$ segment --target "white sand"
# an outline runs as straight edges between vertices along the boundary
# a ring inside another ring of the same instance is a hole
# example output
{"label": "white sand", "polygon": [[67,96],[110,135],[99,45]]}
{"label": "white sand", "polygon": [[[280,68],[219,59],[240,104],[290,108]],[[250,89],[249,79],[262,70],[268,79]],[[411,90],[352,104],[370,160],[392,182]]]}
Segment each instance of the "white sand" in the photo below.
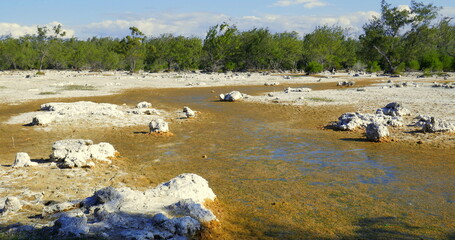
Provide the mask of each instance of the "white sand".
{"label": "white sand", "polygon": [[[337,74],[336,76],[326,73],[324,77],[289,77],[285,74],[275,75],[266,75],[258,73],[231,73],[223,74],[179,73],[141,73],[130,75],[125,72],[106,72],[100,73],[65,71],[48,71],[45,76],[34,76],[35,71],[8,71],[0,72],[0,102],[14,104],[34,99],[76,97],[108,95],[118,93],[125,89],[138,88],[179,88],[217,86],[260,85],[277,82],[281,84],[288,83],[302,83],[333,82],[334,86],[340,81],[354,81],[364,79],[374,79],[369,75],[354,77],[348,74]],[[401,103],[412,111],[413,115],[428,114],[448,120],[455,121],[455,89],[434,88],[430,87],[434,81],[445,82],[455,82],[455,74],[452,73],[449,78],[438,77],[426,78],[417,78],[417,74],[401,78],[390,78],[394,83],[409,82],[417,83],[420,87],[390,88],[383,88],[390,85],[383,79],[383,83],[365,88],[365,92],[356,91],[356,88],[341,88],[337,90],[329,90],[295,93],[274,92],[272,98],[266,95],[248,98],[248,101],[255,101],[267,103],[275,102],[298,105],[354,105],[359,111],[371,113],[390,102],[396,101]],[[94,90],[63,90],[70,85],[82,87],[88,86]],[[25,78],[28,74],[32,78]]]}
{"label": "white sand", "polygon": [[[328,105],[353,105],[357,111],[365,113],[375,113],[377,108],[381,108],[391,102],[397,102],[409,109],[414,117],[420,115],[431,115],[435,117],[455,122],[455,89],[437,88],[433,88],[431,82],[435,79],[419,80],[418,82],[414,79],[418,87],[413,86],[396,88],[396,87],[388,88],[393,84],[384,83],[376,84],[363,88],[366,91],[357,91],[357,88],[342,88],[335,90],[326,90],[306,92],[299,92],[285,93],[285,91],[269,93],[262,96],[250,97],[248,101],[267,102],[271,102],[296,105],[307,105],[311,106]],[[400,82],[405,81],[400,79]]]}

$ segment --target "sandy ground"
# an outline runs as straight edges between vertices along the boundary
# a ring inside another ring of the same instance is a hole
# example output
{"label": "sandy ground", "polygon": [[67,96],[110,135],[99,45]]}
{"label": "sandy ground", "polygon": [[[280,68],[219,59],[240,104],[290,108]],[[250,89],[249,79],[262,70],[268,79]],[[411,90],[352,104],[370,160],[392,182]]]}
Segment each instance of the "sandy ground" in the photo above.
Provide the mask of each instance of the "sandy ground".
{"label": "sandy ground", "polygon": [[295,77],[285,80],[286,76],[275,76],[251,73],[235,74],[237,73],[218,74],[176,73],[140,73],[132,75],[125,72],[108,72],[102,73],[80,72],[54,71],[46,71],[45,76],[37,76],[31,71],[21,71],[15,72],[7,71],[5,72],[0,72],[0,101],[6,103],[16,103],[35,99],[90,96],[109,95],[118,93],[122,90],[134,88],[173,88],[215,86],[238,85],[261,85],[267,82],[289,82],[296,83],[315,82],[319,77]]}
{"label": "sandy ground", "polygon": [[[271,102],[313,106],[330,105],[334,106],[343,105],[349,105],[354,106],[357,111],[364,113],[375,113],[377,109],[382,107],[391,102],[397,102],[410,110],[412,116],[425,115],[431,115],[435,117],[455,122],[455,89],[437,88],[432,87],[434,81],[439,79],[404,79],[394,80],[393,83],[388,83],[384,80],[378,80],[377,83],[361,88],[354,87],[306,92],[297,92],[285,93],[284,91],[276,92],[271,92],[264,95],[251,98],[248,100],[267,103]],[[411,86],[405,87],[396,87],[393,85],[406,82]],[[454,78],[451,82],[455,82]]]}

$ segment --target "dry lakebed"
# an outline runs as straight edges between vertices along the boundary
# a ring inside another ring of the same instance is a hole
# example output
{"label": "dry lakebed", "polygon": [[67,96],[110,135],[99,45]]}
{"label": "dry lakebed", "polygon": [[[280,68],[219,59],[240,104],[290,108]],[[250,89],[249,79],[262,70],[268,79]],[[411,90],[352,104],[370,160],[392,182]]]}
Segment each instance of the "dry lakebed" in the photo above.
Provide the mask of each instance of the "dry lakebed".
{"label": "dry lakebed", "polygon": [[346,73],[305,76],[296,74],[244,73],[151,73],[46,71],[45,76],[35,76],[33,71],[0,71],[0,239],[72,239],[76,238],[97,239],[455,239],[455,74],[421,78],[418,73],[396,78],[366,74],[354,75]]}

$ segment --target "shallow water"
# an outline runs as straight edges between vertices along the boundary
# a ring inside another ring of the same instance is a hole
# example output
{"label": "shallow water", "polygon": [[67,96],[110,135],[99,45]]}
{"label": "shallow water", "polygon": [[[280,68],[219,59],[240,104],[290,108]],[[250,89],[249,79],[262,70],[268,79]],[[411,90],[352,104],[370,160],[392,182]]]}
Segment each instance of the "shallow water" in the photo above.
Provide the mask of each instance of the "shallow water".
{"label": "shallow water", "polygon": [[[230,91],[234,88],[218,88],[142,90],[128,91],[124,94],[105,97],[90,98],[90,100],[120,104],[125,103],[133,105],[140,101],[151,101],[155,107],[175,111],[187,106],[202,113],[195,119],[185,120],[176,118],[170,124],[174,137],[157,137],[136,133],[147,130],[146,125],[105,131],[79,131],[71,134],[73,138],[85,138],[112,143],[123,156],[124,165],[132,175],[144,176],[148,183],[129,181],[125,184],[143,188],[169,179],[183,172],[194,172],[207,179],[220,201],[216,211],[222,226],[207,236],[213,239],[450,239],[455,234],[455,150],[420,149],[416,146],[403,145],[398,143],[382,144],[345,140],[348,133],[319,130],[318,126],[336,118],[345,109],[297,107],[244,103],[225,103],[216,101],[216,94]],[[261,87],[236,87],[240,91],[251,94],[273,89]],[[53,139],[68,137],[66,132],[52,134]],[[52,139],[46,141],[41,139],[37,147],[48,144]],[[32,133],[38,135],[45,133]]]}
{"label": "shallow water", "polygon": [[[208,179],[224,205],[227,216],[221,218],[226,231],[234,238],[307,239],[321,238],[334,239],[344,238],[391,239],[437,238],[442,239],[449,238],[454,230],[455,210],[453,203],[454,191],[454,173],[453,150],[437,155],[429,151],[417,153],[417,147],[388,144],[381,145],[359,141],[343,141],[336,137],[344,134],[316,129],[314,122],[325,123],[319,116],[310,116],[311,113],[297,111],[291,107],[269,106],[246,103],[218,103],[208,89],[188,90],[181,97],[178,91],[169,90],[169,95],[160,96],[158,100],[167,104],[186,105],[210,115],[202,121],[176,130],[176,137],[182,143],[174,146],[174,155],[167,161],[176,161]],[[242,92],[257,91],[253,88],[243,88]],[[207,155],[208,159],[199,159],[203,155]],[[217,89],[226,93],[229,89]],[[182,133],[187,139],[179,139]]]}

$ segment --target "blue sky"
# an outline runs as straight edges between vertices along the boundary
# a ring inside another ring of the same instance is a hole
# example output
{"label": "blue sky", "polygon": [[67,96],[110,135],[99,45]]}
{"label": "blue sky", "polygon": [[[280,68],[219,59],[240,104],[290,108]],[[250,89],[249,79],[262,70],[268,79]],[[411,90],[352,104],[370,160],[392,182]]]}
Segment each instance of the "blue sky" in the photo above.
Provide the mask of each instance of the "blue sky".
{"label": "blue sky", "polygon": [[[128,34],[128,26],[135,26],[148,35],[156,36],[163,33],[170,33],[203,37],[208,28],[213,25],[224,22],[235,24],[243,31],[255,27],[267,27],[273,32],[296,31],[302,34],[310,32],[318,25],[339,25],[350,29],[354,34],[359,32],[363,24],[372,16],[378,14],[380,7],[380,0],[264,0],[240,0],[220,1],[198,0],[82,0],[0,0],[0,35],[9,35],[18,36],[29,33],[34,34],[37,26],[62,24],[68,35],[84,39],[93,36],[102,36],[122,37]],[[431,3],[444,8],[439,12],[445,16],[455,17],[455,0],[441,0],[427,1],[423,0],[424,3]],[[410,0],[388,0],[394,6],[410,4]]]}

